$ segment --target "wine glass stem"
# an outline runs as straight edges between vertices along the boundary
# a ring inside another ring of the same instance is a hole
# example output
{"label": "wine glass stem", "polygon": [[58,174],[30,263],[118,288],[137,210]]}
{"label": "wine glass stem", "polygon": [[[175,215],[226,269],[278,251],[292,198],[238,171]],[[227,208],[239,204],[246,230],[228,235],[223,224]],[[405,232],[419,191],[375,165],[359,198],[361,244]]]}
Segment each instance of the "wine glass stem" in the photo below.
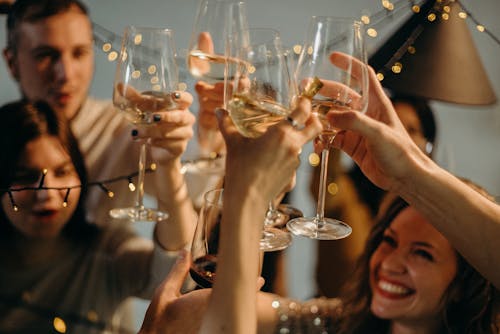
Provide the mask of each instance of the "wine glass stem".
{"label": "wine glass stem", "polygon": [[318,228],[321,228],[324,222],[324,216],[325,198],[326,190],[327,174],[329,154],[329,149],[327,148],[322,150],[321,160],[320,175],[319,186],[318,197],[316,217],[316,223]]}
{"label": "wine glass stem", "polygon": [[280,218],[280,213],[276,208],[273,201],[270,201],[268,205],[268,209],[266,213],[266,216],[264,226],[269,226],[273,224],[276,220]]}
{"label": "wine glass stem", "polygon": [[138,178],[137,193],[136,206],[140,208],[143,208],[144,185],[144,180],[146,167],[146,153],[147,143],[143,143],[142,145],[141,143],[140,151],[138,167]]}

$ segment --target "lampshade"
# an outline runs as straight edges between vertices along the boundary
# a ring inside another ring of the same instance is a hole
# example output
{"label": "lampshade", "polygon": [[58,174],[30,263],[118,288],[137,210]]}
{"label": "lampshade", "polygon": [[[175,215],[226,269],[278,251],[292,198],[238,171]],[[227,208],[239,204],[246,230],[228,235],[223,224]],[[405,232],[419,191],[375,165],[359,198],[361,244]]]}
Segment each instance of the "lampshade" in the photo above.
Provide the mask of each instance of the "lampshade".
{"label": "lampshade", "polygon": [[458,15],[461,9],[458,2],[451,1],[447,4],[443,1],[430,0],[425,2],[418,13],[412,15],[369,59],[370,64],[380,76],[384,75],[381,84],[395,92],[413,95],[429,99],[460,104],[473,105],[489,105],[496,102],[496,97],[473,41],[465,20]]}

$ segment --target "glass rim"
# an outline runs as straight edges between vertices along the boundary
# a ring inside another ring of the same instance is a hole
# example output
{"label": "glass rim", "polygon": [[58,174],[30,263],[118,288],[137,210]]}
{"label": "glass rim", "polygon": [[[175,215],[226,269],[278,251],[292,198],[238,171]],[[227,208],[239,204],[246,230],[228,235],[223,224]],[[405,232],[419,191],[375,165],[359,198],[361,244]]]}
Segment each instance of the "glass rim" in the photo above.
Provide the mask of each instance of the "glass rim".
{"label": "glass rim", "polygon": [[344,17],[340,16],[338,17],[334,16],[322,15],[314,15],[312,16],[311,17],[311,21],[317,21],[321,19],[324,19],[328,21],[351,22],[355,25],[364,25],[361,21],[354,17]]}
{"label": "glass rim", "polygon": [[[212,205],[222,206],[221,200],[220,196],[222,196],[224,192],[224,188],[217,188],[206,191],[203,195],[203,201]],[[214,198],[209,198],[210,196],[211,195],[215,193],[220,193],[220,194],[216,199]]]}
{"label": "glass rim", "polygon": [[170,28],[160,27],[149,27],[141,26],[129,25],[124,28],[124,31],[145,31],[149,32],[154,31],[162,32],[170,34],[174,34],[174,30]]}

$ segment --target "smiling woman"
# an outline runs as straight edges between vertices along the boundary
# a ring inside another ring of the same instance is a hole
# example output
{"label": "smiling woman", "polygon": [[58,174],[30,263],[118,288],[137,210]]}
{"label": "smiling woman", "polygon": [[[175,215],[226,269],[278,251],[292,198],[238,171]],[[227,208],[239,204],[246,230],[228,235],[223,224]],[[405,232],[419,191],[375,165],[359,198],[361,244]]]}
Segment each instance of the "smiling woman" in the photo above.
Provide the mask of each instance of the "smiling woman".
{"label": "smiling woman", "polygon": [[[398,333],[411,329],[419,329],[426,333],[491,333],[491,324],[493,320],[493,306],[494,288],[456,251],[445,237],[438,231],[415,209],[399,198],[396,198],[384,215],[374,227],[358,264],[356,275],[350,282],[343,298],[343,312],[341,326],[343,333],[385,333],[389,332]],[[474,184],[467,182],[471,187],[476,188]]]}

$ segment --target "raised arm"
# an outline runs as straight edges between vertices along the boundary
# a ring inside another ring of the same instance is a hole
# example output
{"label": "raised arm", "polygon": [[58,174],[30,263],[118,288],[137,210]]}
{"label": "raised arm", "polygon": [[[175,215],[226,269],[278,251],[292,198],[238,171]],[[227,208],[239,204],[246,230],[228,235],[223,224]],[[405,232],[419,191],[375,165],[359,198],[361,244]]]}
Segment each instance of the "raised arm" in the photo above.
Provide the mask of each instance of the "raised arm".
{"label": "raised arm", "polygon": [[[334,145],[349,154],[370,180],[378,186],[397,193],[428,218],[431,223],[443,233],[469,262],[498,288],[500,284],[500,242],[500,206],[486,198],[440,167],[422,152],[413,142],[405,130],[376,77],[374,71],[369,69],[370,86],[369,107],[366,115],[357,112],[345,111],[331,112],[328,116],[331,123],[344,130],[337,135],[334,141]],[[330,58],[335,65],[342,66],[345,55],[335,54]]]}
{"label": "raised arm", "polygon": [[168,220],[157,224],[155,232],[155,236],[160,245],[167,250],[177,250],[187,245],[191,240],[196,220],[196,216],[181,169],[181,156],[184,152],[188,142],[193,137],[193,126],[195,118],[188,109],[192,102],[192,95],[186,92],[175,92],[174,96],[178,110],[160,111],[156,113],[154,125],[138,129],[137,138],[151,138],[153,158],[157,166],[157,170],[153,173],[149,184],[155,189],[159,207],[168,212],[169,216]]}
{"label": "raised arm", "polygon": [[227,146],[227,158],[220,246],[218,256],[217,278],[201,328],[201,333],[256,333],[257,323],[255,283],[259,273],[259,242],[263,221],[260,217],[264,217],[268,202],[280,193],[288,184],[299,164],[299,153],[303,144],[312,139],[319,133],[321,126],[317,118],[310,117],[310,102],[303,98],[291,117],[301,124],[306,124],[303,130],[294,129],[287,120],[269,128],[265,134],[255,139],[244,138],[238,132],[226,113],[220,115],[219,125]]}

